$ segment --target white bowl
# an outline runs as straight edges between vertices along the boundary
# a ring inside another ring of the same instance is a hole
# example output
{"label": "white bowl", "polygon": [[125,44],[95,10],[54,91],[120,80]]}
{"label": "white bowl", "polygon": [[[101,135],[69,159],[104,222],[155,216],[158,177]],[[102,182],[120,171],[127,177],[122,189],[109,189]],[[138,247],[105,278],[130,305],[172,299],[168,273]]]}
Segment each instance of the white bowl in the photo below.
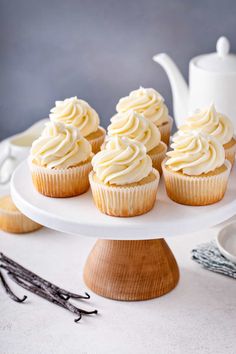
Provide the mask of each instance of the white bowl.
{"label": "white bowl", "polygon": [[233,263],[236,263],[236,222],[233,222],[222,229],[219,233],[216,238],[216,242],[219,249],[222,254]]}

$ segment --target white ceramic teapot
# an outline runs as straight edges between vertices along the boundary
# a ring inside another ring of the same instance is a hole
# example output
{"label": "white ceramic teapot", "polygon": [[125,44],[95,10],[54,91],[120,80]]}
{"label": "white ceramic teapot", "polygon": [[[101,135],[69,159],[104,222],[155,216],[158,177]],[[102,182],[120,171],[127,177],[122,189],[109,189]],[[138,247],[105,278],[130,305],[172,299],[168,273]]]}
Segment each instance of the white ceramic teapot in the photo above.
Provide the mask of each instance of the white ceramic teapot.
{"label": "white ceramic teapot", "polygon": [[230,46],[229,40],[225,37],[220,37],[217,42],[215,53],[201,55],[193,58],[189,64],[189,89],[182,75],[176,65],[168,55],[163,53],[154,56],[153,60],[161,65],[166,72],[171,85],[173,97],[173,108],[176,125],[179,126],[183,123],[187,115],[191,113],[198,108],[204,108],[211,103],[214,103],[218,111],[227,115],[233,122],[236,130],[236,54],[229,54]]}

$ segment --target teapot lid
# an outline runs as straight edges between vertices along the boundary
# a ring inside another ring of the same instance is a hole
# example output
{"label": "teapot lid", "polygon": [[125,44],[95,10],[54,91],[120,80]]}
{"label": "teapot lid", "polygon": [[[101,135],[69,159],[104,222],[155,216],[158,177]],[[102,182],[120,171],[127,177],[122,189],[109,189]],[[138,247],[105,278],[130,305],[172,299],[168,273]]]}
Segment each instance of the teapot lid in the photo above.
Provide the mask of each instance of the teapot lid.
{"label": "teapot lid", "polygon": [[209,71],[223,73],[236,72],[236,55],[232,54],[229,53],[230,49],[230,44],[229,40],[225,37],[221,36],[217,41],[216,46],[216,52],[214,53],[202,55],[199,56],[194,59],[195,65],[202,69]]}

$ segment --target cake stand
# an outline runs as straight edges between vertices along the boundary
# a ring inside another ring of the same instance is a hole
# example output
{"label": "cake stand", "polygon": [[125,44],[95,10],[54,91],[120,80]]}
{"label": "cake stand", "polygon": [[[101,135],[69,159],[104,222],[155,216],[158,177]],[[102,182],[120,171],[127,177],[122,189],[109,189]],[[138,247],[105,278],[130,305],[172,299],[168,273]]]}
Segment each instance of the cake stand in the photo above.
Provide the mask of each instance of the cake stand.
{"label": "cake stand", "polygon": [[86,262],[84,269],[84,280],[88,287],[97,294],[116,300],[142,300],[154,298],[169,292],[177,285],[179,277],[178,265],[164,238],[181,235],[213,226],[228,219],[236,213],[236,169],[232,170],[227,191],[223,200],[213,205],[201,207],[195,207],[180,205],[168,199],[162,180],[158,189],[157,201],[152,211],[144,215],[130,218],[121,218],[104,215],[94,205],[90,191],[77,197],[62,199],[55,199],[42,196],[34,189],[27,163],[23,162],[16,170],[11,180],[11,195],[17,207],[27,216],[38,223],[59,231],[98,238]]}

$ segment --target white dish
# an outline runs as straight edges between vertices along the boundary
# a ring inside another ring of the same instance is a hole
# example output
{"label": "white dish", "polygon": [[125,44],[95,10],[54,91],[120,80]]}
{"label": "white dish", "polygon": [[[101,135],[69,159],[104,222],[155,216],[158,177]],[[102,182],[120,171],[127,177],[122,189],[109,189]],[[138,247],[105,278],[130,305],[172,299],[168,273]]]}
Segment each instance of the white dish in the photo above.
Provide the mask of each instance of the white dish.
{"label": "white dish", "polygon": [[216,242],[219,249],[222,254],[233,263],[236,263],[236,222],[234,222],[222,229],[219,233],[216,238]]}
{"label": "white dish", "polygon": [[13,173],[15,169],[23,160],[27,158],[31,147],[32,142],[38,137],[43,129],[45,124],[49,120],[46,118],[35,123],[24,131],[14,135],[8,138],[1,142],[0,147],[0,191],[9,193],[10,185],[10,180]]}
{"label": "white dish", "polygon": [[57,199],[45,197],[38,193],[33,186],[29,170],[26,162],[24,162],[15,170],[11,183],[11,193],[14,201],[18,208],[26,215],[33,220],[48,227],[59,231],[105,239],[130,240],[154,239],[173,236],[196,231],[215,225],[229,218],[235,214],[236,206],[236,170],[235,166],[231,174],[227,191],[225,196],[222,201],[212,205],[201,207],[195,207],[180,205],[170,200],[167,196],[162,181],[158,190],[158,199],[152,211],[144,215],[130,218],[122,218],[112,217],[102,214],[94,205],[90,191],[78,197],[61,199]]}

